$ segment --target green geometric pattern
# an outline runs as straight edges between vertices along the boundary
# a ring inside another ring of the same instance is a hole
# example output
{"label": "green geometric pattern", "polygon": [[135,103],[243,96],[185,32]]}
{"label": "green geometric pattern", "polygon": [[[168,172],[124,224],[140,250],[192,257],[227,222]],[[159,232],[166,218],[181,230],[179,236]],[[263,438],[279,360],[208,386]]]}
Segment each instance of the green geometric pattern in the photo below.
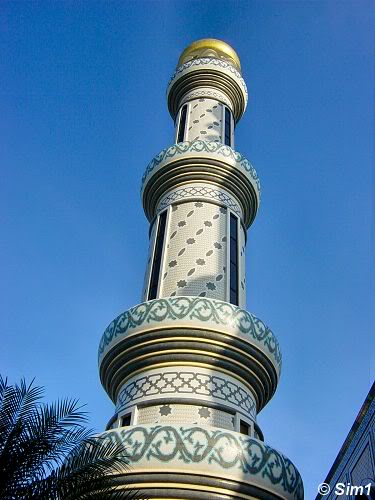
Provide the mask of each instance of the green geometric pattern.
{"label": "green geometric pattern", "polygon": [[177,68],[175,72],[171,77],[167,87],[169,87],[172,81],[180,74],[185,70],[193,66],[198,66],[210,64],[228,70],[236,76],[239,80],[247,98],[248,94],[246,84],[241,75],[232,64],[220,59],[212,57],[204,57],[190,60],[185,63]]}
{"label": "green geometric pattern", "polygon": [[240,472],[245,480],[250,480],[249,476],[258,476],[264,486],[278,486],[296,500],[304,500],[303,484],[299,472],[291,461],[276,450],[266,445],[257,439],[234,432],[220,429],[213,430],[199,426],[189,427],[184,427],[168,425],[157,425],[155,426],[140,426],[124,427],[117,430],[108,431],[100,436],[106,440],[124,443],[127,451],[131,466],[142,460],[148,462],[152,461],[154,466],[158,462],[168,470],[168,464],[172,462],[179,467],[189,464],[199,464],[207,464],[231,473]]}
{"label": "green geometric pattern", "polygon": [[250,162],[241,154],[228,146],[212,141],[195,140],[175,144],[163,150],[150,161],[142,178],[142,188],[146,179],[153,169],[166,160],[172,158],[177,155],[181,155],[185,153],[195,152],[199,153],[203,152],[214,153],[230,159],[234,161],[244,170],[249,174],[256,184],[260,195],[260,182],[255,169]]}
{"label": "green geometric pattern", "polygon": [[263,345],[281,370],[282,357],[278,341],[270,329],[259,319],[252,314],[238,307],[223,301],[193,296],[182,296],[184,297],[162,298],[142,303],[119,315],[116,319],[112,321],[103,334],[99,348],[99,358],[114,338],[125,335],[135,328],[154,322],[162,322],[166,320],[179,321],[185,319],[197,320],[205,323],[210,322],[222,326],[226,326],[252,338]]}

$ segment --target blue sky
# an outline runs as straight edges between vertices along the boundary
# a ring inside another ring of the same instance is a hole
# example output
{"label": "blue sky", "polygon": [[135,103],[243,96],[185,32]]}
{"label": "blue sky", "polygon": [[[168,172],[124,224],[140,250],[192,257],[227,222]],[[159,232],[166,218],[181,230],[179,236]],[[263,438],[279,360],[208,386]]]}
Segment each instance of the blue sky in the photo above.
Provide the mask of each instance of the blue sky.
{"label": "blue sky", "polygon": [[109,2],[0,2],[0,81],[1,241],[1,372],[15,382],[23,376],[45,386],[48,401],[64,396],[76,397],[87,404],[91,425],[101,431],[114,410],[99,381],[96,360],[99,341],[104,328],[117,314],[139,302],[146,259],[148,227],[139,200],[140,179],[149,160],[173,141],[173,124],[167,112],[165,90],[181,51],[196,38],[215,37],[230,42],[239,54],[250,95],[249,108],[236,129],[236,148],[252,161],[262,182],[262,203],[256,220],[249,233],[247,252],[248,309],[269,324],[280,341],[283,354],[283,374],[275,397],[258,417],[267,442],[292,458],[303,476],[307,499],[315,497],[317,485],[324,479],[370,387],[375,367],[373,302],[374,258],[371,236],[372,218],[374,143],[374,38],[374,4],[370,1],[213,1],[199,1]]}

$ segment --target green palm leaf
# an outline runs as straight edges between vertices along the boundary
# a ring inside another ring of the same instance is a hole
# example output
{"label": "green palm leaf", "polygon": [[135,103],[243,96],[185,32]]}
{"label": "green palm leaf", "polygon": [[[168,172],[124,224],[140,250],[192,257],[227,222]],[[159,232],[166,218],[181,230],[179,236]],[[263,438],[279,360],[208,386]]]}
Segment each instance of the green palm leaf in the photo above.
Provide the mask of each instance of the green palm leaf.
{"label": "green palm leaf", "polygon": [[87,418],[77,400],[65,399],[49,405],[43,404],[41,400],[44,389],[28,384],[22,379],[20,384],[10,385],[0,375],[0,498],[10,500],[75,500],[113,498],[139,498],[137,492],[124,489],[120,490],[115,488],[114,477],[127,471],[129,462],[123,445],[107,441],[93,435],[93,430],[84,428]]}

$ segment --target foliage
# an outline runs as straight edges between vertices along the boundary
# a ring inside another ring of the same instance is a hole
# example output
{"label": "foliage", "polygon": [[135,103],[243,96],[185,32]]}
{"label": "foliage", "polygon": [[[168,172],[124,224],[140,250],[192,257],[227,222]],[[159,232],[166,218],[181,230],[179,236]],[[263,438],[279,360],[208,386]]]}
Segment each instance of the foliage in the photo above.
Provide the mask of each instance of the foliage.
{"label": "foliage", "polygon": [[0,375],[0,498],[6,500],[27,500],[31,499],[46,500],[63,500],[115,498],[137,498],[136,492],[127,489],[114,491],[113,476],[128,471],[128,461],[124,445],[105,441],[84,426],[87,420],[86,414],[76,400],[64,399],[52,404],[41,403],[43,389],[34,385],[33,380],[29,386],[22,379],[20,384],[10,385]]}

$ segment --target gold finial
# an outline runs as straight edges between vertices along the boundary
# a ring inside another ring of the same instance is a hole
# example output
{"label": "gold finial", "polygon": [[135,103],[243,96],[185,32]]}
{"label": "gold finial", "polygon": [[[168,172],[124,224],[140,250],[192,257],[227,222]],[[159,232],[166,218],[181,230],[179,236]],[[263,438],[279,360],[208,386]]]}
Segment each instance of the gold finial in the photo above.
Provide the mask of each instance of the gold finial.
{"label": "gold finial", "polygon": [[241,67],[239,57],[232,47],[226,43],[220,40],[207,38],[209,39],[202,39],[194,42],[187,47],[182,53],[178,62],[178,66],[179,66],[192,59],[203,57],[214,57],[226,60],[235,66],[241,72]]}

